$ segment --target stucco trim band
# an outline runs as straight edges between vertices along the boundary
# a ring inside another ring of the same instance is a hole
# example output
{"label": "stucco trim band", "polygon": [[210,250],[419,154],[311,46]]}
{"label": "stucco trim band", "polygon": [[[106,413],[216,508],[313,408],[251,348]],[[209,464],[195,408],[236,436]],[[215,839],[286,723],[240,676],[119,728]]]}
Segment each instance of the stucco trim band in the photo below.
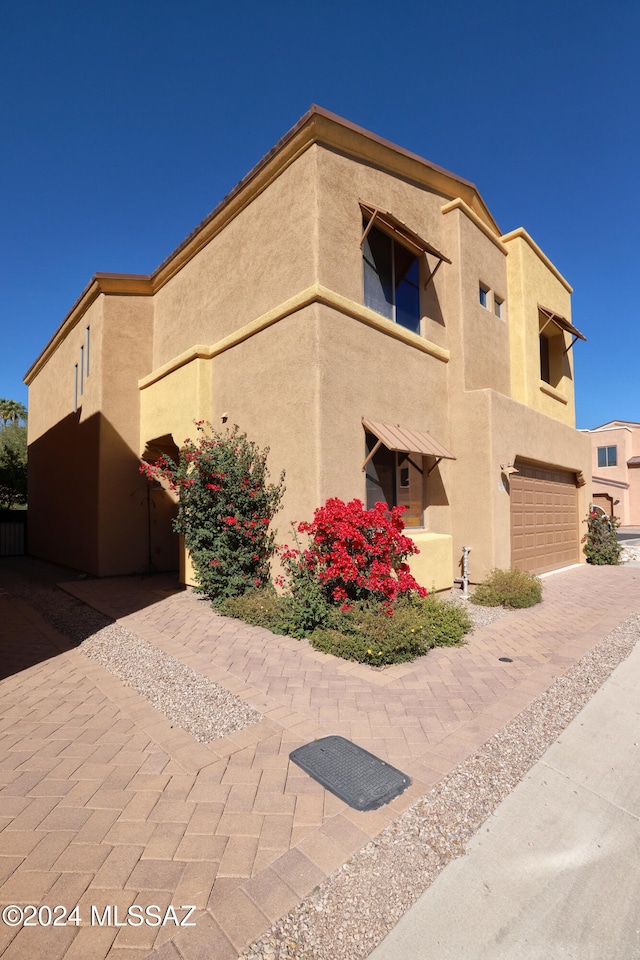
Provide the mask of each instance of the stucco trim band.
{"label": "stucco trim band", "polygon": [[450,358],[449,351],[419,336],[365,307],[319,284],[314,284],[211,346],[195,345],[140,380],[138,386],[141,391],[195,359],[210,359],[232,348],[281,320],[315,303],[320,303],[336,310],[443,362],[448,362]]}
{"label": "stucco trim band", "polygon": [[521,238],[525,240],[532,250],[561,283],[569,293],[573,293],[573,288],[530,236],[523,227],[520,227],[502,236],[501,240],[506,243],[515,238]]}
{"label": "stucco trim band", "polygon": [[592,476],[592,482],[594,483],[601,484],[606,486],[610,486],[623,489],[629,489],[630,484],[626,482],[618,481]]}
{"label": "stucco trim band", "polygon": [[489,238],[494,245],[507,257],[508,251],[505,247],[500,238],[495,235],[487,226],[484,222],[463,199],[459,197],[442,206],[441,211],[443,215],[459,209],[463,213],[478,227],[485,236]]}

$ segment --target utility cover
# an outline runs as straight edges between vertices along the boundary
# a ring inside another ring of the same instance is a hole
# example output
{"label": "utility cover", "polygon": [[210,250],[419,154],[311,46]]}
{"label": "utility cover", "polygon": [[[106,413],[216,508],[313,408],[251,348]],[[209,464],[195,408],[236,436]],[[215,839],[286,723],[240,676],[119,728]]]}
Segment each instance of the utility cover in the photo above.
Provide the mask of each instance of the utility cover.
{"label": "utility cover", "polygon": [[411,778],[374,755],[341,736],[328,736],[299,747],[290,754],[290,759],[332,793],[356,809],[362,811],[377,809],[401,794],[411,783]]}

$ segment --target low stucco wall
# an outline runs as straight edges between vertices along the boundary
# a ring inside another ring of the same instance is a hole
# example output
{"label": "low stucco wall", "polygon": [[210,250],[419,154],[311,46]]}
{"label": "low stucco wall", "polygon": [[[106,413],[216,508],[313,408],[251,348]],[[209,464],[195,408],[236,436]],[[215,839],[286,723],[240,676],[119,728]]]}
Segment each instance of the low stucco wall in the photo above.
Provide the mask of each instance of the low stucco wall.
{"label": "low stucco wall", "polygon": [[453,541],[451,536],[442,534],[423,532],[410,532],[411,538],[420,552],[410,560],[411,573],[421,586],[425,587],[431,592],[435,592],[448,589],[452,586],[454,577],[453,566]]}

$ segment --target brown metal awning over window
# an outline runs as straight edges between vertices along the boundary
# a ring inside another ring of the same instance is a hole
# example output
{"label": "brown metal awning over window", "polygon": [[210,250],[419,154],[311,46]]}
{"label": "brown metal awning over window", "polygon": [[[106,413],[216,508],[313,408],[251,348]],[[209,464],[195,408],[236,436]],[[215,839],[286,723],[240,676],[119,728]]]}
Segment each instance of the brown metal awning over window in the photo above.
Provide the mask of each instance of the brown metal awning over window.
{"label": "brown metal awning over window", "polygon": [[378,442],[369,454],[362,467],[363,471],[381,444],[392,451],[435,457],[438,462],[442,459],[448,459],[455,460],[456,458],[427,432],[408,429],[362,418],[362,422],[365,429],[376,437]]}
{"label": "brown metal awning over window", "polygon": [[552,323],[560,329],[569,333],[573,338],[572,342],[567,349],[570,349],[578,338],[586,342],[586,337],[574,326],[565,318],[538,304],[538,309],[540,313],[547,318],[540,329],[540,333],[547,327],[549,323]]}
{"label": "brown metal awning over window", "polygon": [[362,246],[371,228],[375,225],[396,239],[404,246],[411,250],[417,256],[426,253],[433,255],[441,262],[451,264],[452,261],[428,242],[422,238],[393,215],[373,205],[360,201],[360,206],[363,212],[369,219],[362,236],[360,245]]}

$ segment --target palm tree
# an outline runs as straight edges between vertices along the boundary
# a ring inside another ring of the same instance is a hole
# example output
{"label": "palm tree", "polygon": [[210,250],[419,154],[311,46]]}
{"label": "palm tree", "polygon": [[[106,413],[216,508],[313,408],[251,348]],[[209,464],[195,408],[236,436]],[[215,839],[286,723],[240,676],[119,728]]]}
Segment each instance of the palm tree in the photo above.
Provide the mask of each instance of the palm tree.
{"label": "palm tree", "polygon": [[0,419],[5,428],[9,422],[15,425],[21,421],[26,424],[27,418],[27,409],[21,402],[8,399],[0,398]]}

